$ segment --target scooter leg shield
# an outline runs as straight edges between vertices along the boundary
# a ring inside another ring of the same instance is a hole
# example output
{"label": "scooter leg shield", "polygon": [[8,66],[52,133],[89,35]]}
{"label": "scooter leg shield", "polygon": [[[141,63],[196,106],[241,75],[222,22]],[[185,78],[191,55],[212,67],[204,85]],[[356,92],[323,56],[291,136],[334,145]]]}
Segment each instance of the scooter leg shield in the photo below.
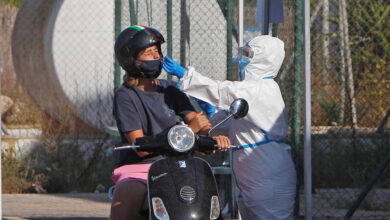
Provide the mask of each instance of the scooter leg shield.
{"label": "scooter leg shield", "polygon": [[[192,157],[173,157],[171,158],[167,158],[154,162],[150,168],[148,179],[148,188],[149,204],[152,219],[156,219],[153,207],[153,198],[160,198],[159,203],[163,203],[170,220],[195,219],[210,219],[211,201],[212,196],[218,196],[218,193],[215,180],[210,167],[206,161],[200,158]],[[217,219],[222,219],[222,215],[220,214]]]}

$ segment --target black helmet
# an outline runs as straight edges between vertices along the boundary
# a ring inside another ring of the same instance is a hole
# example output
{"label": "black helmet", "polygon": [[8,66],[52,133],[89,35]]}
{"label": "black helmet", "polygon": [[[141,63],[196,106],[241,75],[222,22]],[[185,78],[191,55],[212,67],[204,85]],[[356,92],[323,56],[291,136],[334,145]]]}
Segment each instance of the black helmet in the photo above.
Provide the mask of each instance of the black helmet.
{"label": "black helmet", "polygon": [[165,42],[164,38],[160,32],[153,28],[144,26],[131,26],[123,30],[118,36],[115,42],[114,51],[115,49],[115,56],[118,61],[120,66],[129,74],[133,77],[138,78],[148,78],[140,69],[136,62],[137,56],[140,51],[153,45],[157,46],[160,53],[160,57],[162,58],[161,44]]}

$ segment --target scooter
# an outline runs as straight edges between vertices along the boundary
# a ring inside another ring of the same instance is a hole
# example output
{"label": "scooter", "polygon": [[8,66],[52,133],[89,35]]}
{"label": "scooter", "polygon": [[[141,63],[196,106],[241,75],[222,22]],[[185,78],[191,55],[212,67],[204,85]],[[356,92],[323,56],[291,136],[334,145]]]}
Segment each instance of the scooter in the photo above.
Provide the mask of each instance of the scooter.
{"label": "scooter", "polygon": [[154,136],[149,136],[136,139],[135,145],[119,145],[115,146],[114,150],[118,150],[137,149],[137,151],[143,151],[161,154],[164,158],[154,162],[151,166],[148,175],[148,183],[149,219],[168,220],[213,219],[222,219],[221,210],[216,182],[210,166],[207,161],[192,154],[196,151],[208,154],[217,149],[216,142],[210,135],[214,129],[228,119],[232,117],[236,119],[244,117],[247,113],[249,108],[245,99],[236,99],[231,105],[229,111],[229,115],[215,126],[209,130],[209,136],[196,136],[187,125],[181,124],[172,127],[166,131]]}

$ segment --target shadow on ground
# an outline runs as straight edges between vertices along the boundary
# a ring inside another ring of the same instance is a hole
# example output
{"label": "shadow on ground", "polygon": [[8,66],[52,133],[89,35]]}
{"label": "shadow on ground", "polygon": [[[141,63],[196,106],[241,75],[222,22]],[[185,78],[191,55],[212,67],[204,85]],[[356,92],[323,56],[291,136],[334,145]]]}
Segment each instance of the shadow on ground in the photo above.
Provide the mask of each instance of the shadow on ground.
{"label": "shadow on ground", "polygon": [[57,217],[59,218],[53,217],[46,217],[48,218],[40,217],[25,218],[15,217],[3,217],[3,220],[104,220],[102,219],[107,220],[107,218],[100,217],[96,218],[98,217]]}

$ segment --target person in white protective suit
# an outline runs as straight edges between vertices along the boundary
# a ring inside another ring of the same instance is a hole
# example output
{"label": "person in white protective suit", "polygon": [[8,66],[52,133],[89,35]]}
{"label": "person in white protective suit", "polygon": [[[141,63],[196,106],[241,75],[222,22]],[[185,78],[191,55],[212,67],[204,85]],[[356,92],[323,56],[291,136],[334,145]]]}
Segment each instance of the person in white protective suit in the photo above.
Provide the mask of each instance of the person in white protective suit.
{"label": "person in white protective suit", "polygon": [[[179,77],[180,88],[189,95],[222,109],[228,109],[230,104],[234,99],[243,98],[249,102],[249,111],[246,117],[238,120],[232,120],[229,132],[229,137],[232,143],[237,148],[232,148],[232,159],[231,164],[237,185],[236,191],[238,206],[242,219],[246,220],[267,219],[293,219],[293,214],[296,190],[296,173],[294,164],[291,157],[291,147],[284,143],[287,135],[287,114],[279,86],[272,78],[276,77],[284,59],[285,54],[283,41],[270,36],[258,36],[249,41],[241,50],[243,54],[248,56],[249,62],[240,74],[241,81],[223,81],[213,80],[200,74],[192,67],[184,68],[167,56],[164,61],[163,67],[168,73]],[[241,61],[239,66],[243,66]]]}

